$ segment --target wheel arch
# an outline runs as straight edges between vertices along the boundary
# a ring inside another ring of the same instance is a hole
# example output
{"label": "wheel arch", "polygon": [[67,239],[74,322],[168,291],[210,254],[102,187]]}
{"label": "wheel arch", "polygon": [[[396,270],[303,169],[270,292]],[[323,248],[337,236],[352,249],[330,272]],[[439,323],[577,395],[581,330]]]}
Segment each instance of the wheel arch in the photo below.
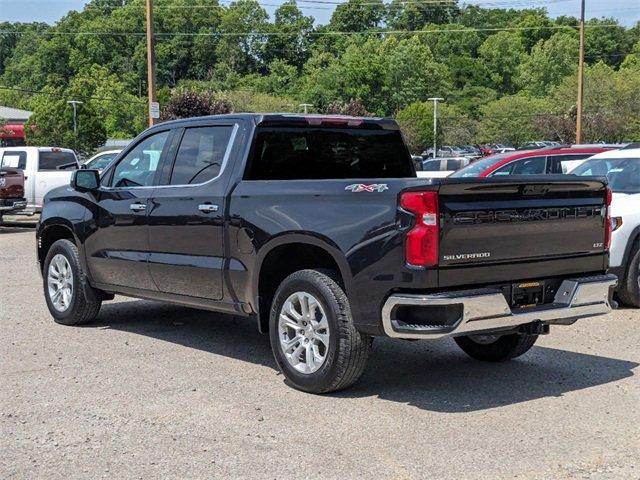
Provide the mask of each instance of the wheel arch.
{"label": "wheel arch", "polygon": [[[329,239],[319,235],[301,234],[296,233],[281,235],[271,240],[261,248],[258,254],[256,265],[252,280],[252,297],[253,307],[257,313],[257,322],[259,331],[265,334],[268,330],[269,312],[273,295],[284,278],[295,271],[307,268],[322,268],[336,270],[339,275],[342,286],[348,295],[352,278],[351,271],[345,256],[336,244]],[[286,262],[281,261],[286,258]]]}
{"label": "wheel arch", "polygon": [[[37,231],[37,255],[41,270],[42,270],[47,254],[50,248],[57,240],[64,239],[70,240],[77,246],[79,246],[79,240],[75,232],[72,224],[68,220],[61,218],[49,218],[45,222],[40,224]],[[84,259],[81,254],[81,261],[84,262]]]}

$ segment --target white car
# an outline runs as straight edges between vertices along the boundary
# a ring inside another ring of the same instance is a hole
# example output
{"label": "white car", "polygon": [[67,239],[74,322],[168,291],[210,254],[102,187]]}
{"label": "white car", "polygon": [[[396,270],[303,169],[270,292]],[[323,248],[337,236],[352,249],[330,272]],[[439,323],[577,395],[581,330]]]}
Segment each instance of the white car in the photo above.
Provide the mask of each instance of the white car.
{"label": "white car", "polygon": [[0,167],[9,167],[23,170],[25,181],[25,197],[27,201],[27,208],[19,213],[32,215],[41,211],[44,197],[49,191],[60,186],[69,185],[72,172],[80,167],[74,150],[54,147],[7,147],[0,149]]}
{"label": "white car", "polygon": [[618,150],[609,151],[595,155],[587,160],[570,172],[577,175],[591,175],[606,176],[613,193],[611,208],[612,226],[612,241],[610,251],[610,271],[618,276],[619,282],[617,293],[622,303],[629,306],[640,307],[640,149],[637,144]]}
{"label": "white car", "polygon": [[422,170],[416,172],[419,178],[441,178],[446,177],[458,170],[466,166],[470,163],[470,159],[465,157],[436,157],[435,159],[427,158],[422,163]]}
{"label": "white car", "polygon": [[103,151],[98,153],[93,156],[82,165],[82,168],[91,169],[95,169],[101,171],[105,169],[118,155],[122,150],[120,149],[113,150],[109,150]]}

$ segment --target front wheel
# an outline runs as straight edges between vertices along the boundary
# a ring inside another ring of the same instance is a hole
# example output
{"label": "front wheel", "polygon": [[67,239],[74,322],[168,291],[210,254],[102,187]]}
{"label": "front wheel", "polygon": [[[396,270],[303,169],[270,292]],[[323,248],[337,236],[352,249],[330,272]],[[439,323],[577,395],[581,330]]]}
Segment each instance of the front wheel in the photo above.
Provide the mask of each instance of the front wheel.
{"label": "front wheel", "polygon": [[76,245],[69,240],[63,239],[55,242],[48,251],[44,264],[43,272],[44,290],[47,305],[51,314],[56,322],[65,325],[78,325],[90,322],[96,318],[101,306],[101,301],[96,291],[89,285],[82,267]]}
{"label": "front wheel", "polygon": [[274,297],[270,313],[270,337],[273,354],[280,369],[288,380],[295,388],[312,393],[325,393],[344,389],[354,384],[364,371],[372,343],[372,338],[359,333],[354,326],[348,299],[344,291],[336,281],[333,271],[301,270],[290,275],[281,284]]}
{"label": "front wheel", "polygon": [[510,334],[506,335],[473,335],[453,338],[459,347],[472,358],[483,361],[496,362],[503,362],[520,356],[530,350],[537,340],[538,335],[522,334]]}

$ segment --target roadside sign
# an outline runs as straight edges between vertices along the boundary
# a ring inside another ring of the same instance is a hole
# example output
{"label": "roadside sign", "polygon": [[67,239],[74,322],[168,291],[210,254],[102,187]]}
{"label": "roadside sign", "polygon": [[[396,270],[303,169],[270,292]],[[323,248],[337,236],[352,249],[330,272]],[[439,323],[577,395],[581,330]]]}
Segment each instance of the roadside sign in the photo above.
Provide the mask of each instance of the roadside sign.
{"label": "roadside sign", "polygon": [[158,119],[160,116],[160,107],[158,102],[150,102],[149,107],[149,114],[150,118],[154,119]]}

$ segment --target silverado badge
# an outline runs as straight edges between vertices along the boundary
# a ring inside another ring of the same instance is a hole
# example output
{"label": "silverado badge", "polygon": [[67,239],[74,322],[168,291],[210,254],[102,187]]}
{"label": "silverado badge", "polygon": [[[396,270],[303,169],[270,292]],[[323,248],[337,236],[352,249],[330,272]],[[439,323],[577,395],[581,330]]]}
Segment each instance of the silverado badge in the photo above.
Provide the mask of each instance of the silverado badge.
{"label": "silverado badge", "polygon": [[362,192],[375,192],[373,191],[382,192],[389,189],[387,184],[368,184],[370,185],[362,184],[353,184],[346,187],[345,186],[345,190],[349,190],[355,193]]}

